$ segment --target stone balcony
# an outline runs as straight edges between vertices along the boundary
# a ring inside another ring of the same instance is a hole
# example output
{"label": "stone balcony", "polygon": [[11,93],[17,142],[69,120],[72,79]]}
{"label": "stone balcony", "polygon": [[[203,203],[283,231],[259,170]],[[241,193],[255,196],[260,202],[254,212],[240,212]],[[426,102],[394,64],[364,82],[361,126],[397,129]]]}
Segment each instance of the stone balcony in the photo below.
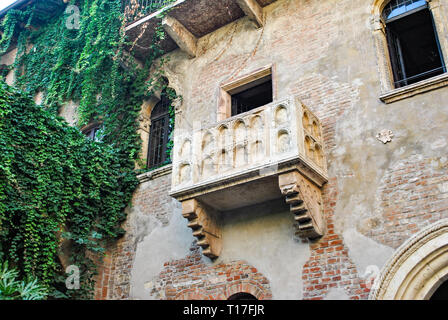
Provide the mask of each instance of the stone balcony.
{"label": "stone balcony", "polygon": [[[148,0],[128,0],[124,3],[137,3],[138,8],[134,9],[125,4],[125,9],[129,22],[125,29],[128,40],[131,44],[128,48],[136,58],[142,60],[150,54],[150,49],[157,24],[161,22],[168,35],[160,44],[165,53],[179,48],[184,51],[191,57],[195,57],[198,39],[226,25],[243,17],[248,16],[254,23],[254,27],[261,27],[264,23],[263,8],[277,0],[179,0],[163,5],[159,10],[144,12],[145,6]],[[151,3],[165,3],[161,0],[152,0]]]}
{"label": "stone balcony", "polygon": [[317,117],[295,97],[290,97],[230,118],[205,128],[200,127],[199,121],[190,133],[176,129],[173,154],[172,196],[182,202],[184,217],[190,221],[190,225],[204,250],[204,254],[213,257],[218,256],[220,251],[219,213],[225,211],[248,206],[283,197],[290,206],[297,223],[297,233],[300,237],[313,239],[323,235],[325,227],[322,212],[321,188],[327,181],[326,161],[322,141],[321,126]]}

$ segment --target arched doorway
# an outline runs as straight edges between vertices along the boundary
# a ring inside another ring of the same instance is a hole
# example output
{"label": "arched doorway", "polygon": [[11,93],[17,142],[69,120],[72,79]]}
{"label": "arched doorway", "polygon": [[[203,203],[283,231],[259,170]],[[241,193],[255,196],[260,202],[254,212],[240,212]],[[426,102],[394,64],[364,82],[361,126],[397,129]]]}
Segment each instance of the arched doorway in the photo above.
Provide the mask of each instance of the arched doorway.
{"label": "arched doorway", "polygon": [[251,294],[245,292],[242,292],[234,294],[227,299],[228,300],[259,300],[256,297]]}
{"label": "arched doorway", "polygon": [[389,261],[383,269],[380,276],[376,279],[369,298],[377,300],[427,300],[432,298],[439,299],[447,297],[448,287],[446,283],[448,279],[448,219],[444,219],[422,230],[413,237],[403,244]]}

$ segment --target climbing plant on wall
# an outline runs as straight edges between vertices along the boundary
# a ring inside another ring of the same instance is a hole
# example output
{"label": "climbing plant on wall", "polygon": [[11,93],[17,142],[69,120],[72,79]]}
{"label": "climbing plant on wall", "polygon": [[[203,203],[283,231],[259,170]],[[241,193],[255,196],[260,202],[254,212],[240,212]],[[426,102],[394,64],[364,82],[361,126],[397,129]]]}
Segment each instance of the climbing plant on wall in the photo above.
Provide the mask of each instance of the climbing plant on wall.
{"label": "climbing plant on wall", "polygon": [[91,288],[91,277],[94,271],[90,253],[101,253],[103,242],[123,234],[119,224],[125,219],[124,210],[137,183],[132,168],[124,166],[121,158],[116,156],[120,151],[107,144],[87,139],[78,129],[69,126],[52,112],[34,104],[32,98],[0,82],[0,252],[25,275],[34,275],[45,284],[52,285],[60,267],[58,257],[61,238],[71,241],[70,263],[78,266],[81,271],[81,278],[85,291],[75,292],[87,296]]}
{"label": "climbing plant on wall", "polygon": [[[125,51],[126,43],[121,0],[81,0],[69,2],[80,7],[79,28],[66,28],[68,14],[47,15],[44,24],[34,25],[33,6],[23,11],[10,10],[2,23],[3,36],[0,42],[0,55],[9,49],[14,38],[17,42],[17,58],[12,66],[15,70],[16,81],[14,90],[0,80],[0,259],[7,259],[24,277],[34,276],[46,286],[61,296],[83,298],[91,298],[96,258],[103,253],[106,243],[124,233],[120,226],[125,218],[124,209],[129,202],[137,184],[135,165],[141,148],[137,120],[142,101],[154,93],[149,89],[158,79],[148,81],[148,71],[157,57],[161,55],[160,41],[165,36],[162,27],[157,27],[149,56],[142,69]],[[60,259],[61,241],[70,243],[70,263],[80,267],[81,290],[67,290],[63,284],[65,275]],[[79,103],[77,128],[71,127],[55,114],[69,99]],[[90,141],[77,129],[94,120],[103,123],[102,142]],[[40,91],[44,97],[42,106],[36,106],[31,98]]]}

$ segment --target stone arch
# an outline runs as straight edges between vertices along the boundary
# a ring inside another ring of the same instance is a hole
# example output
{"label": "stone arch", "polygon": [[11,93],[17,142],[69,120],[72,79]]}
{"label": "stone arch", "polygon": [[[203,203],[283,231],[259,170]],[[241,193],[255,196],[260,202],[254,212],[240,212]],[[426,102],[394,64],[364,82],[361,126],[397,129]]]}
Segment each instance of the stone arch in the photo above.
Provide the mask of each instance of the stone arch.
{"label": "stone arch", "polygon": [[178,175],[178,183],[180,184],[185,183],[191,181],[191,167],[189,163],[187,162],[180,164]]}
{"label": "stone arch", "polygon": [[314,154],[315,158],[314,158],[317,165],[319,165],[321,168],[323,165],[323,151],[320,145],[316,143],[315,142],[314,150],[315,150]]}
{"label": "stone arch", "polygon": [[315,139],[320,140],[321,140],[320,134],[320,130],[317,120],[313,119],[312,124],[312,133]]}
{"label": "stone arch", "polygon": [[218,144],[219,148],[224,149],[229,143],[228,138],[229,140],[228,134],[229,136],[229,128],[225,125],[221,125],[218,129]]}
{"label": "stone arch", "polygon": [[256,300],[258,299],[254,296],[248,293],[242,292],[238,293],[237,293],[229,297],[227,300]]}
{"label": "stone arch", "polygon": [[236,120],[233,126],[234,142],[236,144],[245,142],[247,139],[247,126],[244,120],[243,119],[240,119]]}
{"label": "stone arch", "polygon": [[[162,86],[159,87],[161,88],[152,88],[154,89],[154,93],[155,94],[151,95],[150,99],[146,101],[146,107],[149,107],[149,115],[150,117],[152,113],[157,104],[162,100],[162,95],[163,91],[162,90]],[[167,89],[168,88],[174,90],[178,95],[179,89],[173,86],[171,81],[166,77],[161,77],[161,78],[160,82],[165,84]]]}
{"label": "stone arch", "polygon": [[251,135],[251,139],[254,141],[259,141],[263,140],[264,128],[264,124],[262,116],[258,115],[256,115],[251,119],[250,123]]}
{"label": "stone arch", "polygon": [[443,219],[422,230],[402,245],[398,249],[385,266],[380,275],[375,281],[370,294],[369,299],[374,300],[424,300],[429,299],[442,283],[448,279],[448,219]]}
{"label": "stone arch", "polygon": [[208,156],[204,158],[201,165],[201,172],[202,176],[210,176],[215,174],[216,172],[216,166],[212,157],[210,156]]}
{"label": "stone arch", "polygon": [[201,149],[202,154],[206,155],[210,155],[214,150],[215,144],[215,140],[213,134],[209,131],[207,131],[203,136],[202,140]]}
{"label": "stone arch", "polygon": [[190,139],[184,139],[184,140],[181,147],[179,151],[179,155],[181,159],[186,160],[192,159],[191,158],[192,148],[192,144]]}

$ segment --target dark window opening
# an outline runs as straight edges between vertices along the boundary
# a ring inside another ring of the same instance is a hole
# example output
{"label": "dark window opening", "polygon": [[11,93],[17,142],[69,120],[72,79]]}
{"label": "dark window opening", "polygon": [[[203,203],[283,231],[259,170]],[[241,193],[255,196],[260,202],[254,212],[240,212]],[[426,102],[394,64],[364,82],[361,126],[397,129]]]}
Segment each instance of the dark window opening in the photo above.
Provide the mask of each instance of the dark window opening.
{"label": "dark window opening", "polygon": [[94,141],[100,141],[102,138],[103,137],[99,134],[102,128],[101,124],[93,124],[95,125],[90,125],[85,129],[82,132],[85,136]]}
{"label": "dark window opening", "polygon": [[167,154],[167,146],[169,141],[169,137],[173,129],[170,121],[169,110],[171,103],[170,99],[167,97],[164,91],[161,96],[160,102],[156,105],[152,111],[148,153],[148,168],[153,168],[165,164],[169,158]]}
{"label": "dark window opening", "polygon": [[431,297],[430,300],[448,300],[448,281],[445,281],[434,293]]}
{"label": "dark window opening", "polygon": [[246,112],[265,105],[271,103],[273,99],[272,79],[270,75],[260,79],[238,88],[228,93],[231,95],[231,100],[232,116]]}
{"label": "dark window opening", "polygon": [[[445,73],[446,71],[432,15],[424,0],[424,5],[421,5],[420,1],[412,1],[396,0],[391,2],[391,6],[396,5],[395,9],[387,7],[384,12],[384,17],[386,21],[386,28],[395,87],[398,88],[411,84]],[[400,2],[404,3],[397,5]]]}
{"label": "dark window opening", "polygon": [[242,293],[237,293],[229,297],[228,300],[259,300],[256,297],[248,293],[240,292]]}

